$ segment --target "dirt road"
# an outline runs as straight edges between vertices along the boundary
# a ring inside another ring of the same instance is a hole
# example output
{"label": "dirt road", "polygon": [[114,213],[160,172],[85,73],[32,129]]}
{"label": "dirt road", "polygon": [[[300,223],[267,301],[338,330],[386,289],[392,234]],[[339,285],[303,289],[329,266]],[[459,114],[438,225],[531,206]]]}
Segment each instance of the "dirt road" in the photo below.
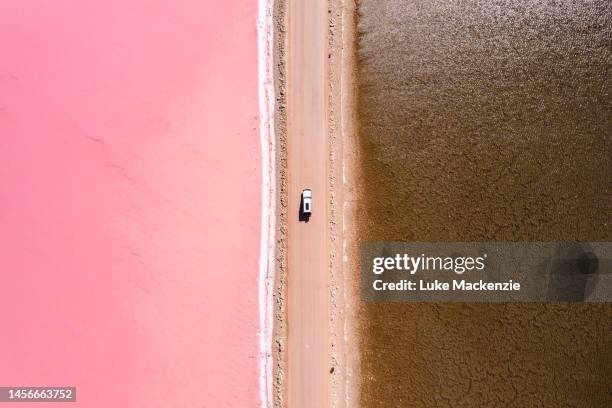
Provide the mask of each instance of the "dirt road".
{"label": "dirt road", "polygon": [[[328,165],[327,112],[327,47],[328,9],[326,0],[290,0],[288,12],[289,43],[288,50],[287,96],[289,209],[288,230],[288,350],[287,402],[289,408],[330,406],[330,382],[331,355],[329,273]],[[313,213],[308,222],[299,222],[298,215],[301,191],[305,188],[313,189]]]}

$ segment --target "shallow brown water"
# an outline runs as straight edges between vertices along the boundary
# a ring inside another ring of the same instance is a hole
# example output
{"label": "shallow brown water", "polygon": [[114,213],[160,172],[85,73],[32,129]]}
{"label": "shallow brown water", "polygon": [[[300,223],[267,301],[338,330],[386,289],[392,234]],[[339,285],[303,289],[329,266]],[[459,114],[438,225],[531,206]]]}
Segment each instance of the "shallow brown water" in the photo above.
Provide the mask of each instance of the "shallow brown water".
{"label": "shallow brown water", "polygon": [[[612,27],[612,2],[463,1],[427,2],[388,0],[360,0],[358,6],[358,104],[363,195],[359,223],[361,241],[611,241],[612,136],[610,82]],[[612,306],[608,304],[420,304],[364,303],[362,404],[366,407],[495,406],[610,406],[612,378]]]}

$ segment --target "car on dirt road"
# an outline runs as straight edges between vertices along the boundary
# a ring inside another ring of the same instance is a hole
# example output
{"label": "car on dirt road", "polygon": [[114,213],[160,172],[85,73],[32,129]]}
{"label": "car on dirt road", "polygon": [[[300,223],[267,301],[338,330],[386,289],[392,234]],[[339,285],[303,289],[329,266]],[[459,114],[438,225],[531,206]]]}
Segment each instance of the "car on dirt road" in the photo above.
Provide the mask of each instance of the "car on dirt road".
{"label": "car on dirt road", "polygon": [[308,217],[311,215],[312,209],[312,193],[310,189],[304,189],[302,192],[302,197],[301,201],[302,205],[301,211],[304,216]]}

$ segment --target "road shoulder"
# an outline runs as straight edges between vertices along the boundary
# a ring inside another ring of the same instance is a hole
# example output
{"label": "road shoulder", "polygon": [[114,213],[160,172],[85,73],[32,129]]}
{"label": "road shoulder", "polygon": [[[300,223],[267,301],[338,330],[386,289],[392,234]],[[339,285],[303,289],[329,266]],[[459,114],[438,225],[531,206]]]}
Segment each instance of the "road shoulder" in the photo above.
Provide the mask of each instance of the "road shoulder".
{"label": "road shoulder", "polygon": [[330,24],[329,53],[330,75],[329,103],[330,109],[330,180],[331,208],[330,221],[331,251],[332,341],[332,359],[335,368],[332,378],[332,407],[337,408],[344,408],[357,406],[359,402],[359,350],[358,326],[359,290],[358,257],[354,218],[356,208],[358,169],[358,147],[356,141],[355,94],[355,5],[353,0],[329,0]]}
{"label": "road shoulder", "polygon": [[287,40],[287,0],[276,0],[273,7],[274,11],[274,77],[276,98],[275,113],[276,161],[276,200],[277,218],[275,235],[276,235],[276,265],[274,288],[274,324],[272,349],[273,357],[273,408],[283,408],[286,404],[286,377],[287,324],[286,316],[287,272],[287,218],[288,208],[287,157],[286,70],[287,62],[286,58]]}

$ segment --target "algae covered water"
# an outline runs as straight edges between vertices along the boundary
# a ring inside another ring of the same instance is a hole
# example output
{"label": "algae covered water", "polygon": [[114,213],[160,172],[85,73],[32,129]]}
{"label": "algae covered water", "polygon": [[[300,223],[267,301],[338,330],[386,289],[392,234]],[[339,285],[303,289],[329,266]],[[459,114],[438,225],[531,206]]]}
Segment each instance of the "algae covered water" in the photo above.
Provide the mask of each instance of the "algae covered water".
{"label": "algae covered water", "polygon": [[[363,196],[360,200],[359,242],[397,241],[402,242],[539,241],[612,241],[611,85],[612,3],[604,1],[464,1],[360,0],[357,8],[358,118]],[[416,304],[363,302],[362,403],[364,407],[445,406],[604,406],[610,398],[609,385],[612,380],[611,304]]]}

